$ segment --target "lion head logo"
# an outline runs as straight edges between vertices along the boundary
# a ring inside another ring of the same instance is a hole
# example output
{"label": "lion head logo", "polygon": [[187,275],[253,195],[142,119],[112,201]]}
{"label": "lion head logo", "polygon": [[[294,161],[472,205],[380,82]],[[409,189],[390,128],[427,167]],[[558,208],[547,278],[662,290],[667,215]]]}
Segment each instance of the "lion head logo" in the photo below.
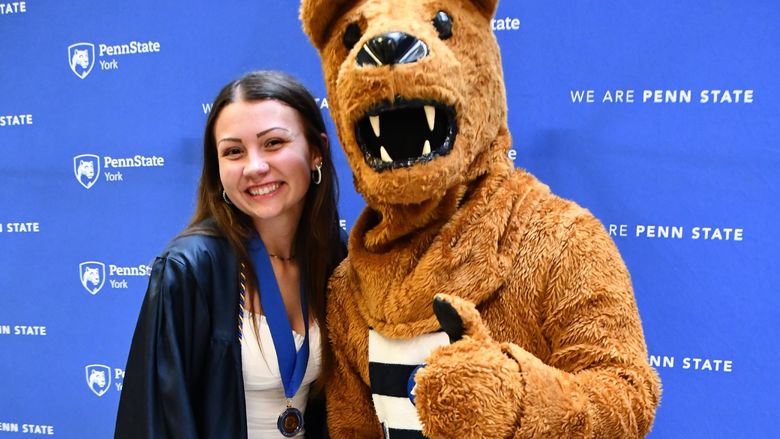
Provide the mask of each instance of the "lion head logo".
{"label": "lion head logo", "polygon": [[109,390],[111,383],[111,370],[108,366],[99,364],[93,364],[85,367],[86,378],[87,384],[91,391],[98,396],[102,396]]}
{"label": "lion head logo", "polygon": [[88,261],[80,264],[79,267],[81,284],[90,294],[95,295],[102,289],[105,281],[105,266],[103,263],[95,261]]}
{"label": "lion head logo", "polygon": [[94,44],[81,42],[68,46],[68,57],[70,69],[75,75],[81,79],[84,79],[91,71],[94,66]]}
{"label": "lion head logo", "polygon": [[99,177],[100,167],[100,160],[99,156],[92,154],[82,154],[74,157],[74,173],[78,182],[87,189],[90,189],[97,181]]}

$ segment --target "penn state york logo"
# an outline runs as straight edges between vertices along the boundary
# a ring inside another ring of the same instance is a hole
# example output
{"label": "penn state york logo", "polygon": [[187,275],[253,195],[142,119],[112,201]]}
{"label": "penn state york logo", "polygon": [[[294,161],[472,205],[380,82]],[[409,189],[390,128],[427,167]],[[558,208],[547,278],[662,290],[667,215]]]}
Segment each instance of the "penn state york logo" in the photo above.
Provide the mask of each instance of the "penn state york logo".
{"label": "penn state york logo", "polygon": [[86,378],[87,384],[91,391],[99,397],[104,395],[109,389],[111,385],[111,370],[108,366],[99,364],[92,364],[85,367]]}
{"label": "penn state york logo", "polygon": [[79,266],[81,284],[90,294],[95,295],[101,290],[105,282],[105,266],[103,263],[95,261],[88,261],[86,262],[82,262]]}
{"label": "penn state york logo", "polygon": [[81,154],[73,158],[74,171],[76,179],[84,188],[89,189],[98,181],[100,173],[100,157],[93,154]]}
{"label": "penn state york logo", "polygon": [[86,78],[94,67],[95,59],[95,44],[82,42],[68,46],[68,59],[70,68],[76,76],[82,79]]}

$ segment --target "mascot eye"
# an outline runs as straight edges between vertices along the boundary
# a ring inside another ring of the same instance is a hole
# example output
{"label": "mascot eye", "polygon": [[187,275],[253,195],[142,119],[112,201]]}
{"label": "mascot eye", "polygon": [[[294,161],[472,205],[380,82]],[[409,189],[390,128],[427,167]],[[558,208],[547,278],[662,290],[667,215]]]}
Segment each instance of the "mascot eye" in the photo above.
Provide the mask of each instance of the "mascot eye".
{"label": "mascot eye", "polygon": [[347,26],[346,30],[343,36],[343,43],[345,47],[349,50],[353,48],[357,43],[360,39],[362,34],[359,25],[354,22]]}
{"label": "mascot eye", "polygon": [[438,32],[439,36],[442,40],[446,40],[452,36],[452,27],[453,23],[450,17],[447,13],[443,11],[439,11],[435,16],[432,21],[433,26],[435,27]]}

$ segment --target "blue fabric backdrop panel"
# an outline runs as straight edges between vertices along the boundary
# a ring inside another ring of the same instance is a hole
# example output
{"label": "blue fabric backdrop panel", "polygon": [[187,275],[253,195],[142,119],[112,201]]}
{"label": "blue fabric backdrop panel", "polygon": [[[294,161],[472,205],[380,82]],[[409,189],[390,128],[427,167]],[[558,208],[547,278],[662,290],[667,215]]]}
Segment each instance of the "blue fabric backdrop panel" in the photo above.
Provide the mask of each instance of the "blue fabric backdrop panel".
{"label": "blue fabric backdrop panel", "polygon": [[[560,195],[575,200],[600,218],[620,249],[631,272],[652,363],[662,377],[664,392],[651,438],[773,437],[780,381],[772,366],[780,361],[777,345],[780,278],[776,262],[780,150],[777,139],[780,3],[768,0],[686,2],[517,2],[503,1],[492,24],[502,52],[515,164],[534,173]],[[211,101],[224,83],[254,69],[282,69],[299,78],[319,100],[330,130],[341,187],[340,210],[348,230],[365,204],[352,186],[351,173],[335,136],[317,54],[300,29],[297,2],[192,1],[119,3],[94,1],[52,2],[29,0],[0,3],[0,58],[0,202],[0,435],[44,434],[66,438],[111,437],[129,343],[148,280],[148,265],[192,215],[202,152],[202,132]]]}

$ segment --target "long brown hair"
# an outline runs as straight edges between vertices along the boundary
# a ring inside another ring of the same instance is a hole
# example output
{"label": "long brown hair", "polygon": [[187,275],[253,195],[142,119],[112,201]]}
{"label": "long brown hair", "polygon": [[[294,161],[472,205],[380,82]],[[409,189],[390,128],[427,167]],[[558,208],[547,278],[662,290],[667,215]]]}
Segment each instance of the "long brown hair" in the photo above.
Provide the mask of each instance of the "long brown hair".
{"label": "long brown hair", "polygon": [[[304,133],[310,148],[315,148],[322,158],[322,179],[318,185],[311,184],[305,196],[303,212],[297,228],[294,245],[294,253],[298,262],[307,302],[319,324],[323,349],[321,378],[326,378],[330,371],[330,366],[327,331],[325,323],[326,301],[325,293],[329,276],[345,255],[340,238],[339,219],[337,208],[338,183],[328,142],[323,140],[321,134],[327,134],[325,123],[315,100],[305,87],[289,75],[275,71],[255,71],[227,84],[215,98],[204,131],[203,166],[199,184],[196,210],[190,224],[182,234],[204,234],[224,236],[236,253],[239,264],[247,267],[247,303],[253,312],[254,295],[260,291],[252,262],[246,247],[246,242],[255,232],[251,218],[224,200],[219,172],[217,149],[214,128],[221,111],[229,104],[238,101],[276,100],[293,108],[300,114],[304,127]],[[203,225],[203,220],[214,219],[217,229]],[[326,379],[320,379],[316,390],[320,389]]]}

